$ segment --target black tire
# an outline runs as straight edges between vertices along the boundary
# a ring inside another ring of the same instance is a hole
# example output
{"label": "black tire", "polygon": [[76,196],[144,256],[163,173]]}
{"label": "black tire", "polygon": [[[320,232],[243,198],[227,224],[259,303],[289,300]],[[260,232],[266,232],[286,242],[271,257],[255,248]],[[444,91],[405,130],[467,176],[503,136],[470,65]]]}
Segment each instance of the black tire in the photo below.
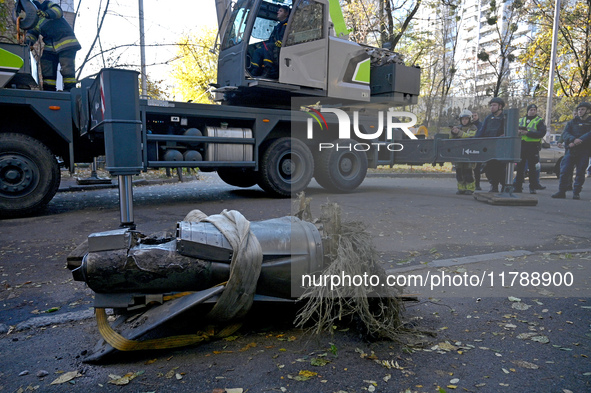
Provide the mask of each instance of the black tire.
{"label": "black tire", "polygon": [[[353,191],[362,183],[366,176],[368,167],[368,161],[366,153],[361,151],[337,149],[329,149],[318,153],[316,157],[315,168],[315,179],[325,189],[332,192],[345,193]],[[332,142],[334,146],[341,145],[353,145],[357,142],[353,140],[336,140]]]}
{"label": "black tire", "polygon": [[557,178],[560,178],[560,172],[561,162],[563,158],[564,157],[560,157],[556,163],[555,165],[554,172]]}
{"label": "black tire", "polygon": [[258,184],[264,190],[274,196],[283,197],[288,197],[301,191],[307,187],[313,176],[314,170],[314,162],[312,154],[309,148],[302,142],[296,139],[286,137],[282,137],[271,142],[262,153],[259,168]]}
{"label": "black tire", "polygon": [[52,153],[43,143],[26,135],[7,133],[0,135],[0,216],[9,217],[28,215],[44,207],[53,198],[57,191],[60,183],[60,171],[56,158]]}
{"label": "black tire", "polygon": [[245,188],[251,187],[257,184],[257,180],[256,175],[254,171],[249,169],[233,168],[221,168],[217,170],[217,172],[220,178],[226,183],[230,185],[238,187]]}

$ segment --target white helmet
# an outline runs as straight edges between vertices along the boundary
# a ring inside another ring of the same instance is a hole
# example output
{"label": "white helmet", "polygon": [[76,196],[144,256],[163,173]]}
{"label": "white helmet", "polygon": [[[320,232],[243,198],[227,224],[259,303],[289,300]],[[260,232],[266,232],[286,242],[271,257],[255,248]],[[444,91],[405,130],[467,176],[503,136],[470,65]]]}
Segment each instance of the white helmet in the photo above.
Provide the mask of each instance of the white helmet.
{"label": "white helmet", "polygon": [[462,111],[459,116],[460,119],[464,117],[468,117],[471,118],[472,114],[472,112],[466,109]]}

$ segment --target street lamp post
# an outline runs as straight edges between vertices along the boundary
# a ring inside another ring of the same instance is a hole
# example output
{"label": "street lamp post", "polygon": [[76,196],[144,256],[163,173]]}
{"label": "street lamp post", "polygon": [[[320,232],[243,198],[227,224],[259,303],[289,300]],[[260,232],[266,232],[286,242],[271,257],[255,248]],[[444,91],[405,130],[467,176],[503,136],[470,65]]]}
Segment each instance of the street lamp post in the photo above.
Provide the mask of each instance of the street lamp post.
{"label": "street lamp post", "polygon": [[555,7],[554,18],[553,33],[550,64],[549,77],[548,89],[547,104],[545,120],[548,130],[546,138],[547,140],[548,135],[551,131],[551,116],[552,108],[553,100],[552,102],[553,95],[554,77],[556,60],[557,44],[558,29],[559,25],[560,7],[561,0],[555,0]]}
{"label": "street lamp post", "polygon": [[144,23],[143,0],[139,0],[139,11],[140,45],[141,67],[141,77],[142,97],[147,99],[147,77],[146,73],[145,50]]}

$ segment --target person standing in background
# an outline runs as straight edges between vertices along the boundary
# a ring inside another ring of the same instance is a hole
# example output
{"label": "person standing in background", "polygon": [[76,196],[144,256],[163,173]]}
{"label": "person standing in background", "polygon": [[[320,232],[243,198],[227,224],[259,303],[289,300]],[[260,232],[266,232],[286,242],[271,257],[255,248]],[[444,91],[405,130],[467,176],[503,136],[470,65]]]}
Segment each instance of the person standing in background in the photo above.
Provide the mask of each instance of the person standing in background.
{"label": "person standing in background", "polygon": [[585,181],[585,171],[589,162],[589,158],[591,151],[591,103],[583,102],[577,106],[577,116],[566,125],[562,133],[562,137],[566,151],[561,163],[560,174],[559,191],[551,196],[554,198],[558,198],[562,199],[566,198],[566,192],[569,181],[572,177],[574,169],[576,168],[576,175],[573,187],[573,199],[579,200],[583,185]]}
{"label": "person standing in background", "polygon": [[521,136],[521,161],[517,164],[516,169],[517,174],[513,184],[514,188],[514,192],[521,193],[525,178],[526,164],[529,176],[529,186],[530,194],[536,194],[536,189],[540,188],[536,167],[539,162],[540,143],[545,134],[547,129],[542,118],[537,115],[537,107],[534,103],[527,106],[526,116],[519,119],[518,135]]}
{"label": "person standing in background", "polygon": [[[489,102],[490,115],[486,117],[482,125],[474,137],[499,137],[504,135],[505,129],[505,115],[503,111],[505,104],[504,100],[499,97],[494,97]],[[505,167],[504,163],[497,160],[491,160],[486,163],[485,172],[491,186],[489,192],[499,192],[499,185],[501,185],[503,189],[505,185]]]}
{"label": "person standing in background", "polygon": [[[473,194],[475,189],[474,174],[474,163],[460,162],[455,163],[457,184],[458,189],[457,194],[460,195],[469,195]],[[452,127],[451,134],[451,138],[470,138],[474,136],[477,130],[476,126],[471,123],[471,119],[472,113],[468,110],[463,110],[460,115],[460,125]]]}
{"label": "person standing in background", "polygon": [[[482,169],[482,163],[477,163],[474,168],[475,190],[479,191],[483,189],[480,186],[481,173]],[[479,118],[479,114],[476,112],[472,112],[471,120],[472,124],[476,127],[476,130],[479,130],[482,125],[482,123]]]}

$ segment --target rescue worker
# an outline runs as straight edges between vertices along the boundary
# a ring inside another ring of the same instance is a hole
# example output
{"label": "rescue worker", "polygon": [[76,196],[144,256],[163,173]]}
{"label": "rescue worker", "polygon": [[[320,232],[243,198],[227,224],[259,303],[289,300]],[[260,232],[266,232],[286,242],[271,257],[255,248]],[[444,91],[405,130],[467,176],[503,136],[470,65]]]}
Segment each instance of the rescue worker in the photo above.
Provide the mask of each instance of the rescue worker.
{"label": "rescue worker", "polygon": [[576,168],[576,174],[573,186],[573,199],[578,200],[585,180],[585,171],[588,164],[591,153],[591,103],[583,102],[577,106],[577,116],[572,120],[567,123],[562,133],[562,137],[566,150],[565,154],[561,162],[560,170],[559,191],[551,196],[554,198],[566,198],[566,192],[569,181],[572,177],[574,168]]}
{"label": "rescue worker", "polygon": [[[490,115],[486,117],[481,127],[476,134],[475,137],[499,137],[504,135],[505,129],[505,115],[503,111],[505,103],[500,97],[494,97],[489,102]],[[489,192],[499,192],[499,185],[501,185],[503,189],[505,185],[505,164],[496,160],[491,160],[486,163],[485,168],[485,173],[491,186]]]}
{"label": "rescue worker", "polygon": [[545,135],[547,130],[543,120],[537,113],[537,107],[534,103],[527,106],[527,112],[526,116],[519,119],[518,135],[521,136],[521,160],[516,167],[516,177],[513,184],[514,188],[514,192],[519,193],[523,191],[523,185],[525,176],[526,164],[527,162],[527,167],[529,179],[529,188],[530,194],[536,194],[536,189],[540,189],[539,179],[537,175],[537,171],[536,166],[539,162],[539,153],[541,140]]}
{"label": "rescue worker", "polygon": [[476,112],[472,112],[471,120],[472,124],[476,126],[477,130],[478,129],[482,126],[482,122],[479,119],[479,114]]}
{"label": "rescue worker", "polygon": [[275,79],[278,78],[278,69],[277,67],[280,50],[282,46],[282,42],[288,21],[290,10],[289,6],[280,6],[277,12],[278,23],[274,28],[268,40],[262,43],[261,47],[256,49],[252,57],[249,69],[250,74],[254,77],[260,76],[264,74],[267,77]]}
{"label": "rescue worker", "polygon": [[40,34],[43,37],[44,47],[40,62],[43,80],[43,90],[48,91],[56,91],[56,86],[58,63],[61,67],[61,72],[63,79],[63,91],[69,91],[76,86],[77,81],[75,77],[75,59],[76,53],[81,47],[70,25],[63,17],[63,11],[60,6],[50,1],[33,1],[38,10],[37,13],[39,17],[38,23],[34,27],[27,31],[26,42],[29,45],[33,45],[38,39]]}
{"label": "rescue worker", "polygon": [[[475,186],[475,190],[479,191],[482,190],[480,186],[481,173],[483,164],[481,163],[476,163],[474,170]],[[471,118],[472,124],[476,127],[477,131],[482,126],[482,122],[479,119],[479,115],[477,112],[473,112]]]}
{"label": "rescue worker", "polygon": [[[462,195],[469,195],[473,194],[475,189],[474,170],[475,165],[472,163],[460,162],[462,163],[455,163],[457,184],[458,190],[455,194]],[[451,134],[451,138],[467,138],[474,137],[477,131],[476,126],[471,123],[472,112],[468,110],[463,110],[460,114],[460,125],[452,127]]]}

